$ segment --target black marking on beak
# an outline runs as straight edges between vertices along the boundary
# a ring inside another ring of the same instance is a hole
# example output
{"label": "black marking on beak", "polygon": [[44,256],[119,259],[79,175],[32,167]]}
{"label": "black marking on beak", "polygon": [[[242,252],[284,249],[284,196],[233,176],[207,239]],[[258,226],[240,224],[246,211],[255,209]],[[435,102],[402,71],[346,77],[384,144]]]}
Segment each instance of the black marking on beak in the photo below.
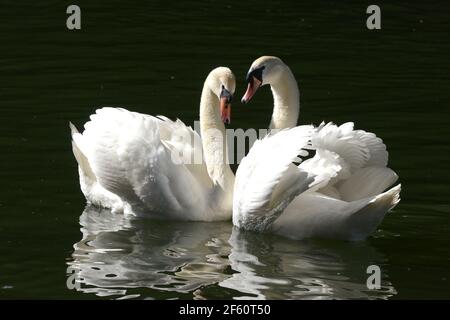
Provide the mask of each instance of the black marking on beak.
{"label": "black marking on beak", "polygon": [[248,72],[246,79],[246,80],[248,84],[251,80],[252,82],[252,77],[254,77],[262,83],[262,75],[263,71],[265,68],[265,66],[261,66],[260,68],[254,69]]}
{"label": "black marking on beak", "polygon": [[222,84],[221,94],[220,92],[220,98],[221,98],[225,97],[228,104],[231,103],[233,96]]}

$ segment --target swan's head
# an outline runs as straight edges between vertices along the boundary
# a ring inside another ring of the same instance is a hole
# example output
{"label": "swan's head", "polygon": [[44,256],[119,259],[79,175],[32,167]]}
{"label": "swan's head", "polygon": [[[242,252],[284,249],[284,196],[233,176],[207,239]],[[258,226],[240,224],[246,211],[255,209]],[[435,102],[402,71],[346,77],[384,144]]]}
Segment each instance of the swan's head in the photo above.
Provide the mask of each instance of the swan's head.
{"label": "swan's head", "polygon": [[267,84],[272,84],[276,83],[287,66],[284,63],[280,58],[272,56],[262,56],[254,61],[251,66],[247,74],[246,80],[248,85],[247,90],[243,97],[241,101],[243,103],[247,103],[251,99],[258,89],[260,87]]}
{"label": "swan's head", "polygon": [[220,101],[220,110],[222,121],[227,124],[229,124],[231,119],[231,103],[235,89],[236,85],[235,76],[229,68],[225,67],[219,67],[213,70],[212,70],[207,79],[207,84],[210,90],[215,94],[216,94]]}

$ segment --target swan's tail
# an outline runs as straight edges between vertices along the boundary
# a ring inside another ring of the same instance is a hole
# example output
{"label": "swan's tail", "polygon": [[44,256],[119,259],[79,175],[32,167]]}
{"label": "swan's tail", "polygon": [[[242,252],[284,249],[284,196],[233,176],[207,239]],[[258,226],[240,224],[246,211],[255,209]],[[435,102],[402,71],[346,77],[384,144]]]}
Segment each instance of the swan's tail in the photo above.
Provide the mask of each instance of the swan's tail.
{"label": "swan's tail", "polygon": [[364,239],[376,230],[378,226],[382,221],[387,212],[393,209],[400,201],[401,183],[387,191],[375,197],[365,206],[352,214],[348,221],[351,232],[351,240],[359,240]]}
{"label": "swan's tail", "polygon": [[378,202],[378,205],[382,204],[389,209],[386,210],[389,211],[393,209],[400,201],[401,184],[399,184],[386,192],[378,196],[375,202]]}
{"label": "swan's tail", "polygon": [[90,181],[91,183],[97,180],[95,175],[89,163],[88,159],[85,155],[81,150],[79,145],[81,141],[82,136],[74,125],[69,121],[69,126],[71,131],[72,143],[72,147],[73,153],[76,159],[80,169],[84,175],[86,182]]}

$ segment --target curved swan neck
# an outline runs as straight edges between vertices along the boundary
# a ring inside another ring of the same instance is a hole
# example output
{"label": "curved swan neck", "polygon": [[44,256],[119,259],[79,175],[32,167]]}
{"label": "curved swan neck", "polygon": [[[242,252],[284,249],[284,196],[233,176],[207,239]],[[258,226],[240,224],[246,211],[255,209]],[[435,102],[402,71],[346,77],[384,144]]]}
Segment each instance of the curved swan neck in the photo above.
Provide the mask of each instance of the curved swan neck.
{"label": "curved swan neck", "polygon": [[209,175],[216,185],[223,191],[232,196],[234,181],[234,175],[228,163],[228,159],[226,135],[225,128],[220,115],[219,99],[205,82],[201,97],[200,108],[200,128],[205,161]]}
{"label": "curved swan neck", "polygon": [[300,107],[300,98],[297,83],[294,76],[289,67],[285,66],[278,79],[276,82],[271,84],[271,88],[274,101],[274,108],[269,129],[282,129],[294,127],[297,125]]}

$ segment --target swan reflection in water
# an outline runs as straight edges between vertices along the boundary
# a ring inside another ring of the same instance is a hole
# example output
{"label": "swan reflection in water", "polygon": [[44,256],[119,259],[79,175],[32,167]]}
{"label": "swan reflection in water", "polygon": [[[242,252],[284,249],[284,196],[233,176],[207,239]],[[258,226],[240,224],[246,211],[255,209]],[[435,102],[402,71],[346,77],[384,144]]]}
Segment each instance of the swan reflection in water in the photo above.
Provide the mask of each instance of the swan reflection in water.
{"label": "swan reflection in water", "polygon": [[[82,240],[74,244],[73,260],[69,262],[68,277],[75,275],[78,283],[76,289],[81,292],[122,299],[129,298],[168,299],[172,298],[195,299],[385,299],[397,294],[382,266],[386,264],[386,258],[366,243],[294,241],[271,235],[239,231],[228,222],[212,223],[159,221],[144,219],[133,219],[88,205],[80,217]],[[366,285],[367,278],[366,267],[373,264],[380,265],[382,273],[381,289],[369,290]]]}

